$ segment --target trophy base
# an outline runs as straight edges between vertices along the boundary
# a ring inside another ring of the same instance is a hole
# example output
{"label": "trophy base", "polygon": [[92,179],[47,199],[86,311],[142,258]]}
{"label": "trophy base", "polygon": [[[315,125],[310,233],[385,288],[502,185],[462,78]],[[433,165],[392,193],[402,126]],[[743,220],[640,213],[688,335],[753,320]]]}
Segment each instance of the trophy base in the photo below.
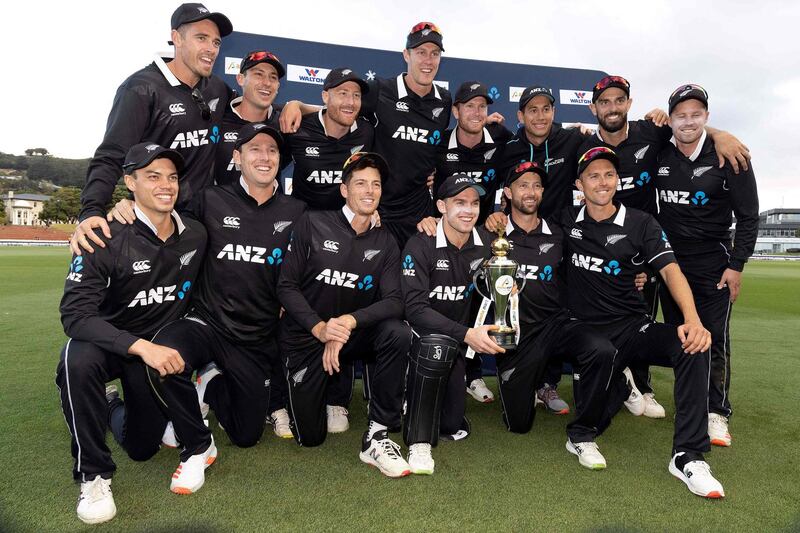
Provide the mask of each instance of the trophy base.
{"label": "trophy base", "polygon": [[517,348],[516,339],[516,331],[512,328],[506,328],[508,329],[491,331],[490,330],[489,334],[495,342],[495,343],[506,350],[513,350]]}

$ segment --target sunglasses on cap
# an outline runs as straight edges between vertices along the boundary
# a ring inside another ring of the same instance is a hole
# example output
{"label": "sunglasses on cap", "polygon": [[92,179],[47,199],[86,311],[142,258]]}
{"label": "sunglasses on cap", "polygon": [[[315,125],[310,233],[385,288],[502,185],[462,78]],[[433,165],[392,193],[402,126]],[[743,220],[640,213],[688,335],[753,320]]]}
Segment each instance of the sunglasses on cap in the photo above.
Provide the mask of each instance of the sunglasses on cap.
{"label": "sunglasses on cap", "polygon": [[422,31],[428,29],[437,33],[443,35],[441,29],[435,24],[431,22],[421,22],[412,27],[410,34]]}
{"label": "sunglasses on cap", "polygon": [[629,89],[631,84],[624,78],[620,76],[611,76],[606,76],[596,83],[594,90],[597,91],[603,90],[613,84],[620,84],[624,86]]}
{"label": "sunglasses on cap", "polygon": [[247,61],[261,61],[265,59],[269,59],[280,63],[280,59],[271,52],[263,51],[258,51],[250,53],[247,57]]}
{"label": "sunglasses on cap", "polygon": [[674,97],[680,92],[695,90],[701,91],[706,99],[708,99],[708,94],[706,90],[702,86],[695,84],[686,84],[677,88],[670,96],[670,101]]}
{"label": "sunglasses on cap", "polygon": [[344,168],[348,167],[351,164],[356,162],[369,153],[367,152],[355,152],[344,162],[343,167]]}
{"label": "sunglasses on cap", "polygon": [[580,158],[578,163],[580,165],[586,162],[592,161],[596,157],[601,154],[608,154],[612,155],[616,157],[616,153],[612,150],[606,147],[595,147],[585,152]]}
{"label": "sunglasses on cap", "polygon": [[192,90],[191,95],[193,100],[201,112],[202,118],[207,121],[211,120],[211,111],[209,106],[205,101],[201,92],[199,89],[196,88]]}
{"label": "sunglasses on cap", "polygon": [[519,173],[526,172],[532,169],[541,169],[541,167],[538,163],[529,161],[525,161],[517,165],[514,169],[514,173]]}

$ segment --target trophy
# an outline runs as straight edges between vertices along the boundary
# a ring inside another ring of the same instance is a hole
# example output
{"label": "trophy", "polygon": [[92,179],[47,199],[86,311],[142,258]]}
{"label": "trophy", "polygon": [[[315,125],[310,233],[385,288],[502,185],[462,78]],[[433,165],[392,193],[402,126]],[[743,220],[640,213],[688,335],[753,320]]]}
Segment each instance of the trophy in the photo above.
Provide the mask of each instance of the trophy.
{"label": "trophy", "polygon": [[[518,311],[515,304],[511,309],[511,316],[509,317],[509,304],[512,300],[516,305],[516,297],[511,295],[514,285],[519,264],[506,256],[512,248],[512,244],[504,237],[505,229],[501,227],[497,230],[498,238],[492,241],[491,245],[492,257],[484,261],[474,274],[473,279],[475,289],[484,298],[478,320],[482,323],[489,306],[490,302],[494,303],[494,324],[499,328],[488,333],[498,345],[507,350],[516,348],[518,329]],[[487,295],[481,289],[481,285],[487,289]],[[524,287],[525,279],[520,290]]]}

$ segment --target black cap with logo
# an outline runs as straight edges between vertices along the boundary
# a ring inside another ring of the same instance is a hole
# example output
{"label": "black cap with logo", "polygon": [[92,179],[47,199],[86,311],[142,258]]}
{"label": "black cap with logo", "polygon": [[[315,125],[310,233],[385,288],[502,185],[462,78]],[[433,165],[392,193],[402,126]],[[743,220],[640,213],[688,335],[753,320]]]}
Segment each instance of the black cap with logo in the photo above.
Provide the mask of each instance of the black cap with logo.
{"label": "black cap with logo", "polygon": [[605,90],[611,88],[618,88],[624,91],[628,98],[630,95],[630,83],[623,77],[614,75],[610,75],[604,77],[595,84],[593,91],[592,103],[594,103]]}
{"label": "black cap with logo", "polygon": [[494,101],[489,95],[489,90],[487,86],[477,81],[468,81],[461,84],[456,93],[453,102],[454,104],[465,103],[476,97],[484,97],[488,105],[494,103]]}
{"label": "black cap with logo", "polygon": [[425,43],[429,42],[437,45],[444,52],[443,43],[443,39],[442,32],[436,24],[431,22],[421,22],[413,26],[407,37],[406,49],[413,49]]}
{"label": "black cap with logo", "polygon": [[476,179],[469,176],[463,173],[458,173],[446,178],[439,187],[437,193],[437,197],[442,200],[455,196],[469,188],[474,188],[481,198],[486,195],[486,191],[479,183]]}
{"label": "black cap with logo", "polygon": [[360,75],[350,68],[339,67],[339,68],[332,69],[325,79],[323,86],[323,90],[327,91],[349,81],[357,83],[360,87],[363,93],[367,93],[369,90],[369,85]]}
{"label": "black cap with logo", "polygon": [[171,160],[174,164],[178,173],[181,173],[184,167],[184,160],[180,153],[174,150],[165,148],[155,143],[145,142],[134,145],[127,152],[123,165],[123,169],[126,174],[130,174],[134,171],[148,166],[155,160],[161,158],[166,158]]}
{"label": "black cap with logo", "polygon": [[671,114],[676,106],[680,103],[687,100],[692,99],[700,101],[707,110],[708,108],[708,92],[702,87],[695,84],[686,84],[677,88],[671,95],[668,102],[668,113]]}
{"label": "black cap with logo", "polygon": [[582,174],[591,163],[596,160],[602,159],[610,161],[616,170],[619,171],[619,159],[615,152],[609,148],[601,146],[589,149],[579,158],[578,177]]}
{"label": "black cap with logo", "polygon": [[242,60],[240,64],[240,73],[243,74],[249,69],[261,63],[267,63],[271,65],[276,69],[279,79],[285,76],[285,69],[277,56],[269,51],[263,50],[256,50],[248,53]]}
{"label": "black cap with logo", "polygon": [[245,144],[249,142],[259,134],[263,133],[272,137],[276,142],[279,149],[283,149],[284,140],[281,134],[275,129],[261,122],[254,122],[252,123],[248,123],[239,130],[237,139],[233,149],[239,150]]}
{"label": "black cap with logo", "polygon": [[212,20],[217,26],[221,37],[224,37],[232,33],[233,29],[232,25],[229,19],[221,13],[209,11],[202,3],[183,3],[174,12],[171,18],[171,29],[177,29],[182,25],[208,19]]}
{"label": "black cap with logo", "polygon": [[520,97],[519,104],[519,110],[523,111],[528,102],[535,97],[541,95],[545,96],[550,100],[551,104],[555,103],[555,99],[549,88],[538,85],[533,85],[525,88]]}
{"label": "black cap with logo", "polygon": [[505,182],[505,187],[510,187],[512,183],[527,173],[534,173],[540,176],[543,188],[547,186],[548,173],[537,163],[530,161],[524,161],[511,168]]}

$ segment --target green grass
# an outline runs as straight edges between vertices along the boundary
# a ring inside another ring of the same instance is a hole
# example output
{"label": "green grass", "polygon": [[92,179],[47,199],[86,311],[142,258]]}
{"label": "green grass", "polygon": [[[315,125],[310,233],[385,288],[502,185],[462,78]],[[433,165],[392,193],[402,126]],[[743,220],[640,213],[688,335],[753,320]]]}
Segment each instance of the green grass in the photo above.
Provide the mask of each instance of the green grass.
{"label": "green grass", "polygon": [[[207,474],[206,486],[195,496],[175,496],[168,491],[169,479],[178,461],[175,450],[164,449],[147,463],[133,463],[115,444],[111,445],[118,467],[113,486],[119,514],[109,525],[92,528],[98,531],[225,531],[341,530],[586,531],[787,531],[800,529],[800,451],[800,396],[799,392],[800,264],[753,262],[746,269],[742,294],[733,314],[733,448],[715,449],[706,457],[727,491],[724,501],[706,501],[692,495],[667,472],[672,431],[671,372],[662,368],[654,370],[654,388],[669,412],[666,421],[635,418],[623,411],[599,442],[610,466],[605,472],[587,471],[564,448],[566,419],[540,411],[531,434],[512,435],[501,427],[499,403],[480,405],[468,398],[468,414],[475,430],[469,440],[457,443],[444,442],[435,450],[436,475],[389,480],[359,462],[357,452],[366,418],[358,381],[348,433],[333,436],[319,449],[303,449],[268,432],[257,447],[243,450],[233,447],[220,429],[213,425],[221,456]],[[85,529],[74,514],[78,488],[72,483],[68,433],[62,417],[53,375],[64,336],[59,323],[58,305],[69,258],[66,249],[2,248],[0,254],[0,446],[3,461],[0,488],[0,531],[69,531]],[[571,402],[568,376],[559,390]],[[496,393],[496,380],[487,381]]]}

